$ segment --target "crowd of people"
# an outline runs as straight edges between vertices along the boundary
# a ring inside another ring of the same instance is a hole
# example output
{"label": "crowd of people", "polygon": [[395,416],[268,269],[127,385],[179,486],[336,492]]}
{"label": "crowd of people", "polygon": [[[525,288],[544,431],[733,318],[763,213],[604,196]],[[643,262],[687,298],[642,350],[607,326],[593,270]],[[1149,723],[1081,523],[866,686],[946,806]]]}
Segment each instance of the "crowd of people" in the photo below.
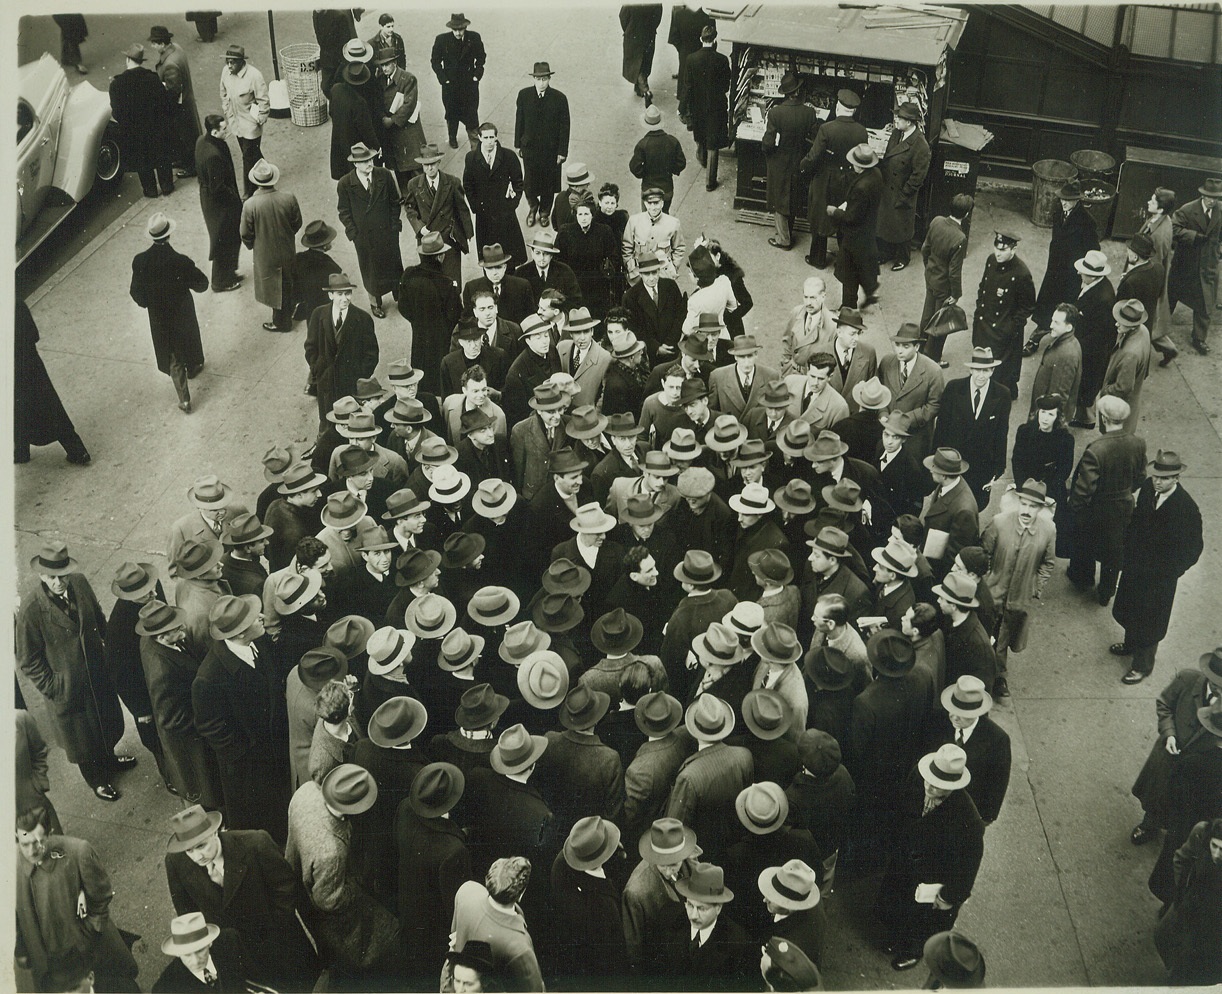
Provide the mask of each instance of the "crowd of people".
{"label": "crowd of people", "polygon": [[[117,801],[124,704],[180,811],[170,819],[165,872],[176,913],[161,950],[172,960],[153,990],[286,990],[337,989],[815,989],[835,957],[824,908],[837,880],[878,877],[874,937],[900,972],[925,963],[937,985],[982,986],[984,954],[956,927],[1010,784],[1010,738],[988,713],[1009,695],[1010,657],[1025,650],[1059,559],[1086,604],[1112,604],[1127,685],[1150,677],[1180,580],[1203,553],[1202,515],[1181,482],[1182,456],[1135,433],[1152,348],[1175,357],[1166,330],[1177,299],[1194,308],[1194,344],[1204,353],[1211,306],[1207,269],[1217,281],[1222,180],[1206,179],[1190,204],[1158,189],[1117,288],[1074,185],[1061,190],[1043,285],[1038,294],[1011,230],[996,231],[970,323],[960,310],[968,196],[928,226],[924,313],[894,330],[885,356],[863,341],[864,309],[877,300],[879,245],[898,271],[908,265],[912,227],[876,207],[924,181],[920,151],[881,158],[854,136],[851,89],[814,138],[811,195],[827,201],[807,262],[824,269],[835,238],[841,305],[810,275],[781,333],[776,367],[746,326],[748,276],[715,239],[687,239],[670,203],[686,158],[651,101],[652,35],[626,14],[624,75],[644,102],[645,135],[627,167],[642,182],[640,212],[619,209],[620,190],[569,158],[569,105],[542,61],[517,99],[513,152],[477,110],[486,49],[459,13],[432,47],[452,149],[462,124],[471,146],[458,178],[419,126],[418,89],[391,14],[362,42],[351,11],[315,11],[330,110],[337,221],[356,248],[368,311],[353,302],[358,286],[327,253],[339,229],[306,217],[259,146],[268,88],[240,45],[227,48],[219,112],[199,119],[167,29],[149,32],[178,89],[132,45],[123,75],[166,121],[139,166],[146,196],[171,193],[175,175],[196,175],[210,240],[211,277],[168,244],[175,222],[155,211],[130,286],[185,413],[204,357],[192,293],[236,291],[240,245],[253,249],[255,300],[270,308],[269,333],[305,320],[306,390],[318,398],[318,438],[302,452],[277,444],[261,458],[265,486],[249,508],[237,484],[201,475],[168,535],[166,586],[152,563],[122,564],[109,618],[63,542],[48,541],[29,566],[38,579],[17,618],[18,663],[96,798]],[[1177,675],[1158,700],[1159,739],[1133,788],[1145,812],[1132,843],[1163,842],[1149,886],[1164,904],[1157,939],[1174,983],[1222,980],[1216,925],[1222,891],[1222,648]],[[47,748],[29,714],[18,711],[18,961],[40,990],[135,990],[135,961],[109,914],[111,881],[89,842],[62,835],[47,781]],[[727,130],[729,74],[711,18],[686,10],[680,106],[712,189]],[[384,365],[375,329],[388,293],[411,326],[411,353]],[[787,98],[770,117],[775,155],[791,154],[811,108]],[[947,377],[944,336],[970,327],[973,345],[961,375]],[[1024,354],[1035,354],[1030,405],[1008,444]],[[920,146],[914,106],[897,107],[894,142]],[[402,218],[413,228],[419,264],[402,266]],[[473,249],[483,275],[463,284],[459,256]],[[787,210],[777,207],[775,246],[793,243]],[[1075,464],[1072,432],[1100,429]],[[48,436],[20,435],[17,461]],[[243,189],[226,139],[241,147]]]}

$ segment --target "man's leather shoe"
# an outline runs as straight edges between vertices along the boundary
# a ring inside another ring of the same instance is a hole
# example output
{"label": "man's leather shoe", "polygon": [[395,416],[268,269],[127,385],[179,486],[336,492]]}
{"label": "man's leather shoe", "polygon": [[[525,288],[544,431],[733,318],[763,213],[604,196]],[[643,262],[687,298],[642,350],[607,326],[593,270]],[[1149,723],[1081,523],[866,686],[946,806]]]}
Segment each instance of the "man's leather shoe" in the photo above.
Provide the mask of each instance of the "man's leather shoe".
{"label": "man's leather shoe", "polygon": [[774,236],[768,238],[768,244],[775,248],[786,251],[790,250],[792,246],[790,245],[782,245]]}
{"label": "man's leather shoe", "polygon": [[879,293],[873,293],[866,296],[861,308],[863,310],[872,306],[879,302]]}
{"label": "man's leather shoe", "polygon": [[1101,589],[1097,591],[1097,601],[1100,606],[1107,606],[1114,595]]}
{"label": "man's leather shoe", "polygon": [[992,693],[995,698],[1009,697],[1010,693],[1007,680],[1005,676],[997,676],[992,689]]}
{"label": "man's leather shoe", "polygon": [[913,968],[921,962],[922,957],[906,953],[902,953],[895,956],[891,961],[891,966],[894,971],[905,971]]}
{"label": "man's leather shoe", "polygon": [[897,261],[892,265],[891,270],[895,272],[901,271],[906,268],[908,263],[906,262]]}
{"label": "man's leather shoe", "polygon": [[94,788],[95,795],[100,799],[110,802],[117,801],[121,795],[119,791],[110,784],[103,784]]}
{"label": "man's leather shoe", "polygon": [[949,361],[945,360],[939,360],[939,366],[944,369],[949,367]]}
{"label": "man's leather shoe", "polygon": [[1205,342],[1193,340],[1192,343],[1193,348],[1202,356],[1208,356],[1211,352],[1211,347]]}
{"label": "man's leather shoe", "polygon": [[192,413],[192,406],[190,400],[187,401],[183,401],[178,404],[180,410],[187,414]]}
{"label": "man's leather shoe", "polygon": [[449,145],[452,149],[456,149],[458,146],[458,144],[456,136],[450,136],[448,140]]}
{"label": "man's leather shoe", "polygon": [[711,184],[706,185],[706,192],[713,192],[719,187],[719,183],[716,182]]}
{"label": "man's leather shoe", "polygon": [[1132,650],[1130,650],[1124,642],[1117,642],[1119,643],[1114,643],[1109,646],[1109,652],[1114,655],[1119,656],[1125,656],[1132,655]]}
{"label": "man's leather shoe", "polygon": [[384,308],[380,305],[372,305],[370,309],[373,316],[379,318],[385,318],[386,314]]}
{"label": "man's leather shoe", "polygon": [[195,379],[204,368],[205,364],[201,362],[200,364],[188,368],[188,379]]}
{"label": "man's leather shoe", "polygon": [[1133,845],[1139,846],[1144,845],[1156,839],[1158,835],[1158,829],[1147,829],[1144,824],[1140,824],[1131,831],[1130,840]]}
{"label": "man's leather shoe", "polygon": [[218,293],[228,292],[238,289],[241,285],[241,280],[236,280],[230,283],[213,287],[213,292]]}
{"label": "man's leather shoe", "polygon": [[86,449],[82,448],[78,451],[74,451],[67,454],[66,459],[70,464],[83,466],[88,465],[91,461],[91,456]]}
{"label": "man's leather shoe", "polygon": [[543,228],[550,228],[550,215],[546,213],[540,213],[537,220],[539,225]]}
{"label": "man's leather shoe", "polygon": [[169,780],[164,780],[163,783],[168,792],[175,796],[181,796],[178,790]]}
{"label": "man's leather shoe", "polygon": [[1159,363],[1159,367],[1167,367],[1179,354],[1179,350],[1173,346],[1163,345],[1156,345],[1155,348],[1160,353],[1162,357]]}
{"label": "man's leather shoe", "polygon": [[1022,353],[1023,357],[1029,357],[1034,355],[1038,350],[1039,345],[1037,340],[1033,339],[1029,339],[1024,345],[1022,349]]}
{"label": "man's leather shoe", "polygon": [[115,754],[113,760],[115,768],[120,769],[124,769],[134,767],[137,763],[137,758],[133,756],[122,754]]}
{"label": "man's leather shoe", "polygon": [[1147,675],[1131,669],[1122,677],[1122,683],[1129,685],[1133,685],[1141,682],[1145,679]]}
{"label": "man's leather shoe", "polygon": [[527,226],[530,227],[535,225],[537,218],[537,208],[531,208],[528,213],[526,221]]}

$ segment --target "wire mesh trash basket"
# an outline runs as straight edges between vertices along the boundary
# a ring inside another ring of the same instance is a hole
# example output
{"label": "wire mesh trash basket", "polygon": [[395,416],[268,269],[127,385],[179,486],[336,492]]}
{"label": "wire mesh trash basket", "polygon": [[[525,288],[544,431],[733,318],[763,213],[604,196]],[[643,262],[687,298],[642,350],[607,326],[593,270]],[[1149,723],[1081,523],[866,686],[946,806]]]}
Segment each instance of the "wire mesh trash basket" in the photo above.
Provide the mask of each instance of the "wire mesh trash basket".
{"label": "wire mesh trash basket", "polygon": [[306,127],[321,125],[328,120],[327,102],[321,88],[321,72],[319,68],[320,46],[315,43],[296,43],[282,47],[279,52],[282,75],[288,89],[291,120],[295,125]]}
{"label": "wire mesh trash basket", "polygon": [[1074,165],[1060,160],[1047,159],[1038,161],[1032,166],[1034,176],[1033,187],[1032,222],[1038,226],[1047,228],[1052,226],[1053,210],[1059,191],[1064,184],[1076,178],[1078,171]]}

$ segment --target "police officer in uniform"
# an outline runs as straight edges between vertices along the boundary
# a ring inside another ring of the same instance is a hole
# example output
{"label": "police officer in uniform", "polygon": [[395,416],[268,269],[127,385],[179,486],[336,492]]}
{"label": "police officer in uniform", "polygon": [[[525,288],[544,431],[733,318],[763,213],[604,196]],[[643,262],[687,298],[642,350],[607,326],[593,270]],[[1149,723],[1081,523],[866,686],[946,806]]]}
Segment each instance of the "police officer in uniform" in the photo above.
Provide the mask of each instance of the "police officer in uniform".
{"label": "police officer in uniform", "polygon": [[809,265],[822,269],[827,267],[827,239],[836,232],[836,224],[826,211],[827,206],[837,206],[845,201],[849,181],[853,173],[847,162],[847,154],[854,146],[869,142],[866,127],[853,119],[854,110],[860,105],[860,96],[846,88],[838,91],[834,118],[820,127],[809,152],[800,163],[801,172],[815,170],[808,189],[808,218],[811,230],[811,250],[806,260]]}
{"label": "police officer in uniform", "polygon": [[1036,294],[1032,277],[1027,266],[1015,253],[1020,237],[1007,231],[995,231],[994,252],[987,258],[979,286],[972,328],[972,347],[988,347],[1001,363],[994,375],[994,381],[1005,385],[1012,396],[1016,396],[1021,367],[1024,327],[1035,306]]}

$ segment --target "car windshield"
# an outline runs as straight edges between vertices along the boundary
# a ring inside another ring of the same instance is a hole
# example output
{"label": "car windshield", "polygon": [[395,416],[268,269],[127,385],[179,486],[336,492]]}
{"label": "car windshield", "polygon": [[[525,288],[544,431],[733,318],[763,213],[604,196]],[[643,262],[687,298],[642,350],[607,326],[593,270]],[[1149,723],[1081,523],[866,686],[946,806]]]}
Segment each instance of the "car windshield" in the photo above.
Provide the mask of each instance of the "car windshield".
{"label": "car windshield", "polygon": [[25,101],[19,100],[17,108],[17,143],[19,144],[34,126],[34,114],[31,108]]}

